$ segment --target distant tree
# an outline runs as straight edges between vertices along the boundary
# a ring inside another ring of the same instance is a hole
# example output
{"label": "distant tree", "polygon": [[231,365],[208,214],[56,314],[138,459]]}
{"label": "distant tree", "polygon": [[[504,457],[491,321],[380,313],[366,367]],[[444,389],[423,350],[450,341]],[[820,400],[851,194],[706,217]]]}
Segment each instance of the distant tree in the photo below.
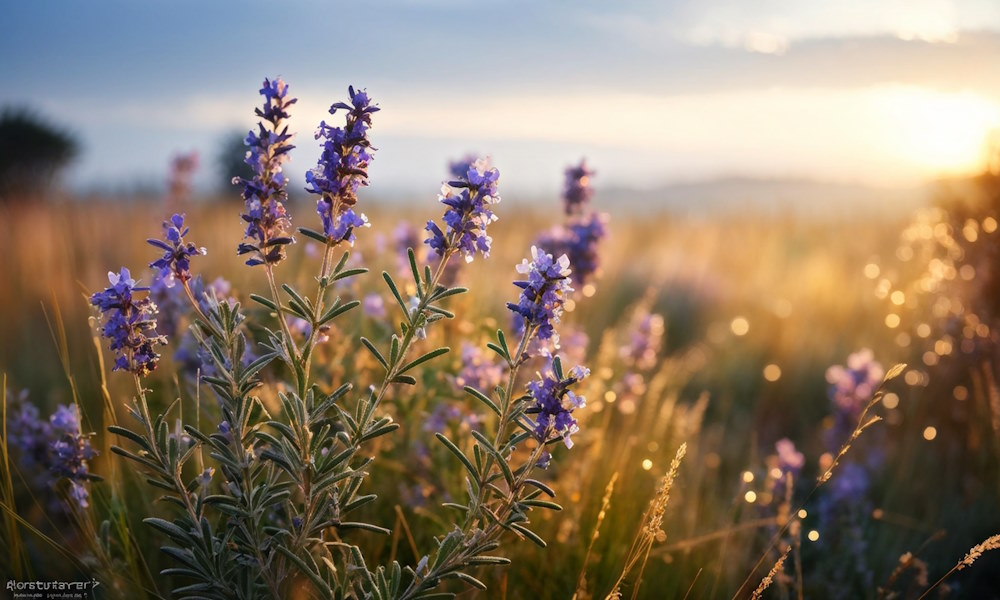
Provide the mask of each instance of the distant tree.
{"label": "distant tree", "polygon": [[78,153],[78,144],[70,134],[49,124],[32,111],[24,108],[5,108],[0,114],[0,202],[6,202],[43,195],[52,185],[60,171],[72,161]]}
{"label": "distant tree", "polygon": [[220,177],[219,181],[220,191],[223,196],[238,194],[232,183],[234,177],[252,178],[253,174],[252,170],[245,162],[247,147],[244,142],[247,132],[233,131],[225,135],[220,144],[218,153],[216,157],[216,163]]}

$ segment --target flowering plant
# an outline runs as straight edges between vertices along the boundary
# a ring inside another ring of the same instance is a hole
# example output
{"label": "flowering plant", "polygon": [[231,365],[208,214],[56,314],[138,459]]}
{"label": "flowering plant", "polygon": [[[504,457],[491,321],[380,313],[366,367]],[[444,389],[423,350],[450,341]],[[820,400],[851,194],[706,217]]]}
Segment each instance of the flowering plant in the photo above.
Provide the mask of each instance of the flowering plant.
{"label": "flowering plant", "polygon": [[[136,464],[175,510],[172,515],[150,516],[144,521],[171,541],[163,550],[175,564],[161,572],[185,581],[174,593],[188,598],[284,598],[308,581],[314,595],[326,598],[435,598],[443,581],[454,579],[485,589],[470,571],[478,565],[507,563],[507,558],[492,555],[505,532],[546,545],[529,527],[531,510],[560,508],[548,499],[555,493],[532,473],[552,460],[547,446],[562,440],[568,448],[578,425],[572,414],[585,400],[572,389],[589,372],[579,365],[565,372],[557,357],[548,371],[524,387],[518,376],[532,340],[552,338],[570,288],[570,260],[533,248],[531,258],[518,265],[520,297],[507,306],[523,320],[519,341],[512,348],[501,330],[489,347],[503,362],[505,380],[492,391],[463,385],[492,417],[489,426],[472,429],[471,454],[439,430],[434,435],[466,470],[467,503],[449,503],[463,515],[432,551],[412,565],[371,565],[349,532],[390,533],[357,514],[377,497],[363,492],[373,458],[365,450],[401,426],[380,409],[393,387],[418,385],[418,368],[450,351],[446,345],[414,355],[417,343],[436,322],[454,317],[445,304],[466,289],[442,284],[450,260],[458,254],[471,263],[478,254],[488,258],[492,240],[486,229],[497,217],[499,171],[484,160],[468,161],[443,188],[440,199],[446,207],[442,226],[428,221],[426,245],[433,251],[433,262],[420,268],[414,247],[406,249],[409,282],[403,287],[387,271],[381,275],[398,311],[399,326],[386,341],[361,337],[358,341],[382,369],[378,380],[356,389],[351,381],[330,389],[316,374],[317,350],[336,320],[362,303],[332,296],[339,282],[367,274],[366,268],[351,266],[349,251],[336,260],[335,253],[354,244],[358,230],[369,225],[367,217],[355,209],[375,151],[369,139],[373,114],[379,110],[364,90],[349,89],[349,101],[334,103],[329,113],[346,115],[343,127],[321,122],[315,137],[323,142],[317,166],[305,174],[307,191],[316,195],[320,229],[298,228],[297,233],[320,244],[322,259],[313,296],[279,280],[278,269],[295,242],[286,205],[288,179],[282,169],[293,147],[287,122],[294,99],[281,79],[263,81],[259,126],[245,138],[253,178],[234,180],[243,188],[245,232],[237,252],[263,271],[270,294],[248,296],[267,312],[256,314],[192,274],[193,259],[207,252],[191,243],[184,215],[175,215],[164,225],[165,239],[148,242],[164,253],[152,263],[154,292],[179,288],[188,301],[201,381],[211,388],[219,408],[209,430],[180,420],[172,433],[167,422],[178,400],[159,413],[151,408],[145,377],[156,369],[166,337],[157,332],[158,309],[149,288],[139,286],[126,268],[109,275],[110,286],[90,298],[103,315],[102,333],[116,357],[115,369],[132,373],[137,393],[128,410],[139,428],[109,427],[129,447],[113,446],[112,451]],[[256,344],[251,332],[264,329],[264,340]],[[266,395],[278,396],[270,407]]]}

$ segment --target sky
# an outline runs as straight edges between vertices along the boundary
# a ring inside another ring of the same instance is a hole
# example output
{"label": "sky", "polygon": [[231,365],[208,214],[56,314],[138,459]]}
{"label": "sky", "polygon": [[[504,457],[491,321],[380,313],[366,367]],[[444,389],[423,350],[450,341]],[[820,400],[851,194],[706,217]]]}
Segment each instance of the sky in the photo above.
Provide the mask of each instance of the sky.
{"label": "sky", "polygon": [[312,133],[332,103],[345,99],[348,85],[364,87],[380,106],[371,135],[378,150],[371,168],[372,193],[434,195],[445,177],[447,161],[472,153],[490,156],[501,172],[501,189],[529,195],[558,193],[564,167],[585,157],[597,171],[597,186],[651,189],[666,183],[726,177],[802,178],[890,187],[910,186],[940,175],[970,173],[981,166],[985,135],[1000,124],[1000,3],[995,0],[620,0],[479,0],[385,0],[370,3],[154,0],[81,2],[38,0],[8,6],[0,46],[0,106],[26,106],[77,134],[84,150],[65,180],[71,189],[86,190],[127,185],[162,186],[171,156],[197,150],[203,162],[196,182],[204,190],[218,179],[213,168],[221,140],[229,131],[250,129],[262,78],[281,76],[298,99],[291,116],[297,146],[287,170],[296,186],[320,154]]}

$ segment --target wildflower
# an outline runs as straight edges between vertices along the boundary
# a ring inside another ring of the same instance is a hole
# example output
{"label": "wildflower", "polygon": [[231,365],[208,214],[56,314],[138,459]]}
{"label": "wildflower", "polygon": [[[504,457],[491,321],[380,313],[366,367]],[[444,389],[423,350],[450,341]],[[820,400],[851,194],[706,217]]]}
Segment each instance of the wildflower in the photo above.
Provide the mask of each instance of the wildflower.
{"label": "wildflower", "polygon": [[68,479],[70,483],[68,498],[83,509],[89,506],[89,492],[84,484],[91,478],[88,462],[99,453],[91,447],[89,436],[82,434],[79,410],[76,405],[59,405],[54,413],[46,420],[40,417],[38,408],[22,394],[12,404],[11,416],[7,426],[9,445],[17,448],[25,472],[34,474],[37,484],[54,486],[60,479]]}
{"label": "wildflower", "polygon": [[372,114],[380,109],[372,104],[365,90],[356,90],[351,86],[349,90],[351,104],[339,102],[330,107],[331,116],[342,109],[347,111],[345,127],[332,127],[322,120],[315,135],[316,140],[325,139],[317,166],[306,173],[307,191],[322,196],[317,202],[317,211],[323,223],[323,233],[333,243],[344,241],[353,246],[355,228],[369,226],[366,215],[355,213],[352,207],[357,203],[357,187],[368,185],[368,166],[373,157],[374,150],[368,138],[368,131],[372,123]]}
{"label": "wildflower", "polygon": [[492,361],[482,350],[479,346],[465,342],[463,345],[461,354],[462,368],[454,380],[456,386],[461,389],[467,386],[483,391],[491,390],[501,383],[505,370],[504,365]]}
{"label": "wildflower", "polygon": [[786,438],[777,441],[775,445],[778,459],[778,468],[784,473],[789,473],[796,475],[800,472],[805,463],[804,455],[796,450],[795,443]]}
{"label": "wildflower", "polygon": [[148,239],[148,243],[164,251],[164,256],[153,262],[149,266],[160,270],[154,280],[162,280],[167,287],[172,287],[174,280],[178,279],[182,282],[186,282],[191,279],[190,266],[190,257],[207,254],[205,247],[198,248],[192,242],[185,243],[183,238],[188,234],[189,230],[184,224],[185,214],[174,214],[169,221],[163,223],[166,241],[155,239]]}
{"label": "wildflower", "polygon": [[857,425],[862,411],[880,384],[885,374],[883,367],[874,358],[873,352],[867,348],[849,355],[846,366],[836,365],[830,367],[826,373],[826,379],[830,385],[828,393],[835,410],[833,427],[828,433],[828,446],[833,450],[847,440]]}
{"label": "wildflower", "polygon": [[629,335],[629,343],[620,350],[621,355],[627,364],[639,370],[647,370],[655,366],[662,344],[665,327],[662,315],[643,310],[638,312],[632,319]]}
{"label": "wildflower", "polygon": [[775,443],[776,457],[776,468],[780,471],[780,475],[773,480],[773,489],[775,497],[784,498],[790,477],[792,482],[796,481],[805,463],[805,456],[796,449],[794,442],[787,438],[782,438]]}
{"label": "wildflower", "polygon": [[545,374],[528,384],[528,394],[534,401],[534,405],[528,412],[537,412],[534,431],[535,436],[542,444],[556,437],[562,437],[568,449],[573,447],[571,435],[578,431],[577,421],[571,416],[574,409],[585,407],[585,398],[576,394],[570,390],[571,386],[589,375],[589,370],[580,366],[573,368],[564,379],[553,373]]}
{"label": "wildflower", "polygon": [[50,444],[52,452],[52,463],[50,469],[53,474],[59,477],[64,477],[77,481],[86,481],[88,473],[87,461],[96,456],[97,452],[91,448],[89,437],[82,435],[81,431],[79,410],[76,405],[65,406],[61,404],[50,418],[53,434],[58,437]]}
{"label": "wildflower", "polygon": [[846,367],[839,365],[831,366],[826,373],[826,379],[831,385],[829,392],[831,399],[837,407],[848,412],[860,414],[861,409],[868,401],[881,382],[885,372],[881,364],[874,360],[873,352],[869,349],[864,349],[848,356]]}
{"label": "wildflower", "polygon": [[563,197],[566,215],[581,214],[584,206],[588,204],[593,192],[590,182],[595,172],[587,168],[585,159],[580,161],[579,165],[570,167],[565,170],[565,183]]}
{"label": "wildflower", "polygon": [[840,466],[837,476],[832,478],[830,485],[830,495],[833,503],[848,502],[856,502],[866,497],[871,483],[869,473],[864,467],[853,462],[846,462]]}
{"label": "wildflower", "polygon": [[365,296],[362,302],[362,308],[365,315],[377,319],[382,319],[387,315],[384,301],[381,295],[376,293],[372,293]]}
{"label": "wildflower", "polygon": [[535,244],[554,256],[565,254],[575,275],[575,282],[581,285],[585,284],[593,277],[599,274],[600,259],[598,248],[601,241],[607,236],[608,214],[592,212],[586,215],[575,216],[565,225],[559,226],[542,235]]}
{"label": "wildflower", "polygon": [[468,154],[458,160],[449,161],[448,166],[448,173],[454,178],[459,179],[466,176],[469,170],[478,159],[476,155],[472,154]]}
{"label": "wildflower", "polygon": [[198,480],[200,484],[203,488],[207,488],[209,485],[214,474],[215,469],[211,467],[204,469],[201,475],[199,475]]}
{"label": "wildflower", "polygon": [[49,448],[53,436],[51,424],[47,420],[40,418],[38,406],[27,400],[27,393],[22,393],[12,404],[8,411],[8,418],[7,429],[9,446],[16,447],[28,473],[38,473],[37,466],[47,469]]}
{"label": "wildflower", "polygon": [[507,307],[522,319],[524,326],[535,328],[537,337],[542,340],[552,339],[556,344],[559,338],[552,325],[559,322],[563,309],[564,298],[573,290],[570,286],[570,274],[569,261],[564,254],[557,259],[533,246],[531,250],[532,262],[525,259],[516,268],[518,272],[528,276],[527,280],[514,282],[522,291],[517,303],[507,303]]}
{"label": "wildflower", "polygon": [[489,207],[500,201],[497,185],[500,172],[491,166],[488,159],[479,159],[470,164],[465,174],[443,186],[438,199],[448,207],[443,218],[445,225],[444,231],[433,221],[428,221],[425,229],[430,234],[424,242],[440,256],[453,252],[460,252],[467,262],[471,262],[478,251],[488,258],[493,238],[485,234],[488,224],[498,219]]}
{"label": "wildflower", "polygon": [[126,370],[141,376],[147,375],[155,369],[160,356],[154,349],[157,345],[166,344],[166,338],[156,332],[156,321],[157,307],[148,296],[138,301],[133,296],[133,292],[149,290],[138,286],[131,277],[128,269],[123,267],[118,274],[112,272],[108,275],[111,286],[91,296],[91,303],[99,308],[105,315],[106,320],[102,330],[102,335],[111,340],[110,349],[118,354],[113,370]]}
{"label": "wildflower", "polygon": [[423,427],[424,431],[435,432],[444,431],[452,425],[456,425],[462,430],[478,430],[481,425],[481,420],[479,415],[454,404],[441,403],[436,405],[433,411],[425,422]]}
{"label": "wildflower", "polygon": [[284,246],[294,241],[289,234],[291,223],[283,203],[287,198],[287,179],[282,172],[281,165],[288,160],[288,154],[295,147],[288,143],[292,136],[282,121],[289,117],[287,110],[297,99],[287,99],[287,85],[280,79],[271,80],[265,79],[260,94],[266,98],[263,108],[256,108],[255,113],[265,121],[258,123],[258,132],[250,131],[245,141],[249,148],[245,161],[254,171],[252,179],[237,178],[233,181],[242,185],[246,212],[241,216],[247,224],[243,239],[251,238],[253,243],[240,243],[237,254],[255,253],[254,257],[246,261],[249,266],[261,264],[276,264],[285,257]]}
{"label": "wildflower", "polygon": [[547,470],[551,463],[551,455],[548,451],[544,451],[540,454],[536,464],[537,467],[543,470]]}

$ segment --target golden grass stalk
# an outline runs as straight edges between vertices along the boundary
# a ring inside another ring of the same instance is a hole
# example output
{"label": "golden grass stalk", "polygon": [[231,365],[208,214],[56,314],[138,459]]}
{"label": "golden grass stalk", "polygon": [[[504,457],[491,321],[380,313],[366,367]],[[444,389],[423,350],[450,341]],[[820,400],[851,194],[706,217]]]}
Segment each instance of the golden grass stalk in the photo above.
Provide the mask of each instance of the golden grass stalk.
{"label": "golden grass stalk", "polygon": [[587,567],[592,551],[594,545],[599,536],[600,528],[610,505],[610,501],[619,472],[615,471],[612,476],[607,485],[602,499],[600,512],[599,510],[595,524],[584,559],[582,568],[572,600],[577,600],[586,594],[586,577]]}
{"label": "golden grass stalk", "polygon": [[[887,383],[901,374],[907,366],[905,363],[898,363],[888,370],[872,398],[866,405],[859,418],[858,424],[824,473],[817,478],[817,483],[797,508],[801,508],[818,490],[825,483],[831,479],[837,466],[842,458],[847,454],[853,442],[857,440],[863,431],[872,425],[882,420],[879,416],[868,417],[868,413],[881,401],[885,393],[884,389]],[[792,520],[788,520],[772,538],[770,543],[736,592],[734,598],[738,597],[752,579],[754,574],[787,530]],[[790,512],[795,513],[798,509]]]}
{"label": "golden grass stalk", "polygon": [[643,572],[652,546],[655,540],[666,535],[662,528],[664,513],[670,497],[670,493],[681,462],[686,454],[687,444],[682,442],[667,472],[662,478],[655,494],[642,518],[638,531],[626,558],[624,567],[611,592],[606,596],[606,600],[615,600],[621,597],[621,586],[627,576],[638,567],[638,574],[633,591],[632,598],[636,598],[641,584]]}
{"label": "golden grass stalk", "polygon": [[751,596],[751,600],[759,600],[768,587],[772,584],[774,578],[781,570],[790,550],[790,546],[785,548],[785,550],[772,567],[766,576],[762,580]]}
{"label": "golden grass stalk", "polygon": [[992,550],[1000,549],[1000,534],[996,534],[988,538],[981,543],[971,548],[965,556],[953,567],[923,593],[918,600],[927,597],[930,592],[936,588],[953,573],[964,569],[972,565],[984,552]]}

